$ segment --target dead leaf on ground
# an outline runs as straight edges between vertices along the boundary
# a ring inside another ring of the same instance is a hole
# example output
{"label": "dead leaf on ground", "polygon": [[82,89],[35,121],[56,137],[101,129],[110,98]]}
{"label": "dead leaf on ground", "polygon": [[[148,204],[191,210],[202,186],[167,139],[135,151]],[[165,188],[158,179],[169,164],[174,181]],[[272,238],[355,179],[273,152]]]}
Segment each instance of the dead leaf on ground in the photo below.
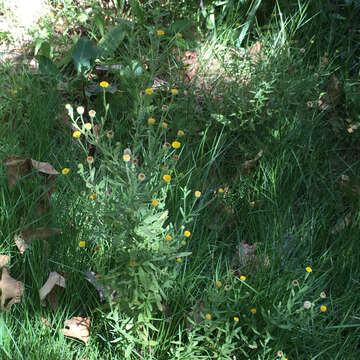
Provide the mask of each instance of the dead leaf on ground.
{"label": "dead leaf on ground", "polygon": [[53,167],[53,166],[46,162],[41,162],[31,159],[30,158],[33,168],[34,168],[40,172],[43,173],[51,175],[56,175],[60,173]]}
{"label": "dead leaf on ground", "polygon": [[21,177],[30,172],[30,161],[29,159],[25,159],[18,156],[13,155],[3,160],[4,165],[8,166],[8,177],[9,187],[10,191],[12,191],[14,187]]}
{"label": "dead leaf on ground", "polygon": [[88,317],[84,318],[80,317],[74,317],[70,319],[65,321],[65,329],[63,329],[63,331],[64,335],[70,337],[78,339],[84,342],[87,347],[90,333],[90,318]]}
{"label": "dead leaf on ground", "polygon": [[56,272],[51,272],[47,280],[39,292],[40,297],[40,301],[43,302],[47,295],[51,292],[53,288],[57,285],[61,287],[66,288],[65,278]]}
{"label": "dead leaf on ground", "polygon": [[243,167],[243,174],[241,174],[245,177],[251,172],[255,165],[257,161],[261,158],[263,154],[263,150],[260,150],[258,154],[256,155],[254,159],[248,160],[244,162]]}
{"label": "dead leaf on ground", "polygon": [[6,255],[0,255],[0,268],[4,267],[5,266],[9,263],[10,259],[10,256]]}
{"label": "dead leaf on ground", "polygon": [[[5,312],[10,309],[13,304],[21,302],[21,297],[24,291],[24,284],[21,282],[14,279],[10,276],[6,267],[2,267],[2,277],[0,282],[1,296],[1,310]],[[9,301],[5,307],[5,304],[8,299]]]}

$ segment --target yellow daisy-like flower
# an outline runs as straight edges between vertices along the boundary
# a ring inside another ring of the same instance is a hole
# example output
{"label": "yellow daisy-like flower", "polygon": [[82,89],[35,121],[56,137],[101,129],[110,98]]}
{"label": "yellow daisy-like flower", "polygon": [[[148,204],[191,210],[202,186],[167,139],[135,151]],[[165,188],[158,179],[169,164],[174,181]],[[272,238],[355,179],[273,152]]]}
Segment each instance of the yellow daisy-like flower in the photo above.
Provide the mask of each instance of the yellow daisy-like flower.
{"label": "yellow daisy-like flower", "polygon": [[160,28],[158,31],[157,29],[157,34],[160,36],[162,36],[166,33],[162,30]]}
{"label": "yellow daisy-like flower", "polygon": [[327,307],[324,305],[320,306],[321,313],[322,312],[326,312],[327,311]]}
{"label": "yellow daisy-like flower", "polygon": [[198,198],[201,196],[201,192],[199,191],[195,191],[195,197]]}
{"label": "yellow daisy-like flower", "polygon": [[170,235],[166,235],[165,238],[167,241],[171,241],[172,240],[172,236]]}
{"label": "yellow daisy-like flower", "polygon": [[239,322],[239,317],[236,316],[233,318],[235,322]]}
{"label": "yellow daisy-like flower", "polygon": [[85,241],[80,241],[78,244],[78,246],[82,248],[85,247]]}
{"label": "yellow daisy-like flower", "polygon": [[250,310],[252,314],[256,314],[257,310],[254,308],[253,308]]}
{"label": "yellow daisy-like flower", "polygon": [[79,138],[81,136],[81,132],[79,131],[74,131],[72,136],[75,138]]}
{"label": "yellow daisy-like flower", "polygon": [[211,320],[212,317],[211,314],[208,313],[204,316],[206,316],[206,319]]}
{"label": "yellow daisy-like flower", "polygon": [[156,200],[152,200],[152,205],[155,207],[159,205],[159,202]]}
{"label": "yellow daisy-like flower", "polygon": [[180,263],[182,260],[179,256],[177,259],[177,263],[178,261]]}
{"label": "yellow daisy-like flower", "polygon": [[179,130],[177,133],[178,136],[184,136],[185,134],[183,130]]}
{"label": "yellow daisy-like flower", "polygon": [[309,41],[311,42],[309,43],[314,44],[315,40],[314,41],[313,39]]}
{"label": "yellow daisy-like flower", "polygon": [[172,94],[177,95],[179,91],[176,89],[172,89],[171,92]]}
{"label": "yellow daisy-like flower", "polygon": [[100,82],[100,86],[103,88],[107,88],[109,85],[109,83],[105,81],[101,81],[103,82]]}
{"label": "yellow daisy-like flower", "polygon": [[14,95],[18,93],[18,91],[17,90],[13,90],[12,92]]}
{"label": "yellow daisy-like flower", "polygon": [[240,278],[243,282],[244,281],[246,280],[246,276],[242,276],[244,275],[240,276]]}
{"label": "yellow daisy-like flower", "polygon": [[168,123],[164,122],[162,122],[161,126],[162,124],[162,127],[166,128],[168,125]]}
{"label": "yellow daisy-like flower", "polygon": [[97,194],[94,193],[90,195],[90,199],[92,199],[93,200],[97,198]]}
{"label": "yellow daisy-like flower", "polygon": [[129,264],[131,267],[135,266],[136,262],[133,260],[132,259],[129,263]]}
{"label": "yellow daisy-like flower", "polygon": [[184,236],[186,237],[190,237],[191,236],[191,232],[189,230],[185,230],[184,232]]}
{"label": "yellow daisy-like flower", "polygon": [[153,94],[154,90],[150,88],[146,88],[148,89],[145,89],[145,93],[149,95]]}
{"label": "yellow daisy-like flower", "polygon": [[224,189],[223,188],[219,188],[218,191],[219,193],[223,193],[224,191]]}
{"label": "yellow daisy-like flower", "polygon": [[165,174],[163,177],[163,180],[168,183],[171,181],[171,176],[169,174]]}
{"label": "yellow daisy-like flower", "polygon": [[153,118],[151,117],[149,119],[148,117],[148,122],[149,124],[153,124],[157,121]]}
{"label": "yellow daisy-like flower", "polygon": [[124,156],[123,154],[123,160],[126,162],[130,161],[131,157],[129,154],[125,154]]}
{"label": "yellow daisy-like flower", "polygon": [[312,268],[310,267],[306,267],[305,271],[306,270],[309,274],[310,273],[312,272]]}
{"label": "yellow daisy-like flower", "polygon": [[221,287],[222,286],[222,282],[221,281],[217,281],[216,284],[217,287]]}
{"label": "yellow daisy-like flower", "polygon": [[86,130],[91,130],[92,126],[92,124],[90,123],[86,123],[85,122],[84,127]]}
{"label": "yellow daisy-like flower", "polygon": [[62,174],[65,175],[69,173],[70,169],[69,168],[65,168],[63,169],[62,170]]}
{"label": "yellow daisy-like flower", "polygon": [[177,141],[173,141],[175,142],[172,142],[172,147],[176,149],[179,149],[181,147],[181,143]]}

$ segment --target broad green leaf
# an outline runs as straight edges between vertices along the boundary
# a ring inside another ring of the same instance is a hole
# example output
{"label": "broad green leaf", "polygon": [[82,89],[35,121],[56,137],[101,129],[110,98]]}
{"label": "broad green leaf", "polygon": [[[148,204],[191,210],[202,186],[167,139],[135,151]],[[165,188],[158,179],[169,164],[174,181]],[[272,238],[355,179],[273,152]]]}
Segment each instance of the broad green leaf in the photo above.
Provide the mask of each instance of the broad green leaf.
{"label": "broad green leaf", "polygon": [[72,57],[74,61],[76,70],[80,73],[84,71],[89,69],[92,61],[96,59],[100,54],[100,52],[98,48],[92,44],[90,40],[82,36],[77,42],[73,51]]}

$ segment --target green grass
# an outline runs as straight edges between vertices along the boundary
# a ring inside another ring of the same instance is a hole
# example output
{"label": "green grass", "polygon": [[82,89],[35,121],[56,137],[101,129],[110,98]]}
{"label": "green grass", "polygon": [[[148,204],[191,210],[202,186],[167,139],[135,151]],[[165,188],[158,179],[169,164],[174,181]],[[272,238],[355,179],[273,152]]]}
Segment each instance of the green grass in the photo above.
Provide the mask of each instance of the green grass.
{"label": "green grass", "polygon": [[[0,254],[10,255],[9,274],[26,285],[21,302],[0,315],[0,352],[3,359],[255,359],[358,359],[359,325],[359,179],[359,77],[356,2],[242,2],[231,1],[214,7],[209,1],[201,12],[197,2],[169,2],[152,8],[141,1],[116,1],[117,15],[122,14],[124,38],[99,59],[101,65],[122,65],[122,70],[99,71],[92,63],[90,72],[78,75],[69,54],[77,39],[63,35],[67,50],[61,49],[50,21],[46,23],[49,44],[54,47],[52,58],[67,84],[65,91],[48,71],[33,76],[26,68],[16,71],[10,66],[1,65],[0,159],[15,155],[49,163],[59,171],[48,212],[37,213],[50,177],[33,169],[19,178],[12,191],[8,185],[7,165],[0,166]],[[97,21],[82,20],[82,33],[98,43],[116,22],[115,10],[101,8],[95,3],[92,16],[100,16]],[[66,289],[56,288],[57,310],[40,305],[39,290],[53,270],[66,277]],[[30,239],[30,248],[21,256],[13,237],[28,226],[63,229],[61,235]],[[65,320],[78,316],[92,319],[89,345],[62,335]],[[93,124],[100,126],[100,138],[85,129],[80,139],[72,138],[71,124],[83,127],[75,109],[80,105],[97,111]],[[185,81],[182,57],[189,48],[198,53],[198,83]],[[84,10],[65,0],[55,14],[73,24]],[[102,303],[94,286],[85,279],[88,269],[100,275],[99,284],[111,287]],[[84,100],[83,83],[87,91],[104,79],[118,90],[113,93],[99,87]],[[241,244],[256,245],[252,263],[244,264]],[[167,82],[148,96],[144,91],[152,86],[155,76]],[[124,149],[129,147],[138,164],[123,161]],[[248,48],[261,41],[262,51],[254,56]],[[69,102],[74,110],[73,122],[64,106]],[[174,139],[182,143],[180,149],[170,148]],[[86,161],[90,151],[95,160],[91,165]],[[349,176],[350,185],[343,184],[342,175]],[[164,174],[171,174],[170,184],[163,181]],[[42,322],[42,317],[51,323],[54,331]],[[109,300],[112,290],[116,290],[115,301]],[[148,124],[148,117],[156,118],[155,125]],[[69,175],[60,174],[63,168],[70,168]],[[304,307],[305,300],[312,303],[310,310]],[[165,35],[157,36],[157,29],[164,29]],[[145,181],[138,180],[139,173],[145,173]],[[180,94],[172,95],[170,89],[177,89]],[[190,237],[183,236],[186,229],[192,233]],[[250,165],[262,149],[262,155]],[[339,83],[334,89],[334,75]],[[159,206],[150,205],[155,198]],[[197,199],[194,191],[202,191]]]}

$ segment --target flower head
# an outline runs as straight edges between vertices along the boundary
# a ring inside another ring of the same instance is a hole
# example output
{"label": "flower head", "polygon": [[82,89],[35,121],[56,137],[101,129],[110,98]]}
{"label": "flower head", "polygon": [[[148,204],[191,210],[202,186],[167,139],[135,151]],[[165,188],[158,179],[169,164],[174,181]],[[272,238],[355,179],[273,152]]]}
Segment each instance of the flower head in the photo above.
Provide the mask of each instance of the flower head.
{"label": "flower head", "polygon": [[219,188],[218,191],[220,193],[224,193],[224,189],[223,188]]}
{"label": "flower head", "polygon": [[96,111],[94,110],[90,110],[89,112],[89,116],[92,118],[94,118],[96,114]]}
{"label": "flower head", "polygon": [[97,198],[97,194],[94,193],[90,195],[90,199],[92,199],[93,200]]}
{"label": "flower head", "polygon": [[85,241],[80,241],[78,244],[78,246],[82,248],[85,247]]}
{"label": "flower head", "polygon": [[165,238],[167,241],[171,241],[172,240],[172,236],[170,235],[166,235]]}
{"label": "flower head", "polygon": [[155,207],[159,205],[159,202],[156,200],[152,200],[152,205]]}
{"label": "flower head", "polygon": [[157,29],[157,34],[160,36],[162,36],[166,33],[162,30],[160,28],[158,31]]}
{"label": "flower head", "polygon": [[204,316],[206,316],[206,319],[211,320],[212,317],[211,314],[208,313]]}
{"label": "flower head", "polygon": [[170,143],[166,142],[163,144],[163,148],[165,149],[169,149],[171,147]]}
{"label": "flower head", "polygon": [[103,82],[100,82],[100,86],[103,88],[107,88],[109,85],[109,83],[105,81],[101,81]]}
{"label": "flower head", "polygon": [[217,281],[216,284],[217,287],[221,287],[222,286],[222,282],[221,281]]}
{"label": "flower head", "polygon": [[179,264],[182,260],[181,256],[180,258],[179,256],[177,259],[177,262],[179,262]]}
{"label": "flower head", "polygon": [[91,130],[92,126],[92,124],[90,123],[86,123],[85,122],[84,127],[86,130]]}
{"label": "flower head", "polygon": [[242,276],[244,275],[240,276],[240,278],[243,282],[244,281],[246,280],[246,276]]}
{"label": "flower head", "polygon": [[69,173],[70,169],[69,168],[65,168],[63,169],[62,170],[62,174],[65,175]]}
{"label": "flower head", "polygon": [[130,161],[131,157],[129,154],[124,154],[123,156],[123,160],[126,162]]}
{"label": "flower head", "polygon": [[279,357],[282,357],[283,355],[283,351],[281,350],[280,349],[277,353],[278,358]]}
{"label": "flower head", "polygon": [[87,159],[88,164],[92,164],[94,162],[94,158],[92,156],[88,156]]}
{"label": "flower head", "polygon": [[168,126],[168,123],[164,122],[163,121],[161,125],[164,129],[165,128]]}
{"label": "flower head", "polygon": [[190,237],[191,236],[191,232],[189,230],[185,230],[184,232],[184,236],[186,237]]}
{"label": "flower head", "polygon": [[181,32],[180,32],[176,35],[180,38],[184,37],[183,36]]}
{"label": "flower head", "polygon": [[320,308],[321,312],[326,312],[327,311],[327,307],[325,305],[321,305]]}
{"label": "flower head", "polygon": [[183,130],[178,130],[177,135],[180,136],[184,136],[185,134]]}
{"label": "flower head", "polygon": [[177,95],[178,94],[178,90],[176,89],[172,89],[171,92],[172,94]]}
{"label": "flower head", "polygon": [[144,173],[139,173],[138,175],[138,179],[141,181],[145,180],[145,176],[146,177]]}
{"label": "flower head", "polygon": [[303,305],[304,308],[306,309],[310,309],[312,305],[310,301],[305,301]]}
{"label": "flower head", "polygon": [[165,174],[163,177],[163,180],[168,183],[171,181],[171,176],[169,174]]}
{"label": "flower head", "polygon": [[326,293],[325,292],[321,292],[320,295],[321,298],[326,298]]}
{"label": "flower head", "polygon": [[231,287],[228,283],[227,286],[226,284],[224,288],[227,292],[228,291],[232,288]]}
{"label": "flower head", "polygon": [[75,138],[79,138],[81,136],[81,132],[79,131],[74,131],[72,136]]}
{"label": "flower head", "polygon": [[233,318],[235,322],[239,322],[239,317],[236,316]]}
{"label": "flower head", "polygon": [[195,191],[195,197],[198,198],[201,196],[201,192],[199,191]]}
{"label": "flower head", "polygon": [[73,107],[68,103],[65,105],[65,107],[68,111],[69,110]]}
{"label": "flower head", "polygon": [[256,314],[257,310],[254,308],[253,308],[250,310],[252,314]]}
{"label": "flower head", "polygon": [[175,142],[172,142],[172,147],[175,149],[179,149],[181,147],[181,143],[177,141],[173,141]]}
{"label": "flower head", "polygon": [[294,287],[299,286],[299,282],[297,280],[293,280],[292,282],[293,286],[296,286]]}
{"label": "flower head", "polygon": [[151,118],[148,118],[148,122],[149,124],[153,124],[157,121],[152,117],[149,117]]}
{"label": "flower head", "polygon": [[76,109],[77,113],[80,115],[82,115],[84,112],[84,107],[82,106],[78,106]]}
{"label": "flower head", "polygon": [[129,264],[131,267],[135,266],[136,262],[134,260],[130,260]]}
{"label": "flower head", "polygon": [[145,93],[149,95],[153,94],[154,90],[150,88],[146,88],[148,89],[145,89]]}
{"label": "flower head", "polygon": [[309,274],[310,273],[312,272],[312,268],[310,267],[306,267],[305,271],[306,270]]}
{"label": "flower head", "polygon": [[112,130],[108,130],[110,131],[107,131],[107,136],[110,140],[111,139],[114,137],[114,134]]}

